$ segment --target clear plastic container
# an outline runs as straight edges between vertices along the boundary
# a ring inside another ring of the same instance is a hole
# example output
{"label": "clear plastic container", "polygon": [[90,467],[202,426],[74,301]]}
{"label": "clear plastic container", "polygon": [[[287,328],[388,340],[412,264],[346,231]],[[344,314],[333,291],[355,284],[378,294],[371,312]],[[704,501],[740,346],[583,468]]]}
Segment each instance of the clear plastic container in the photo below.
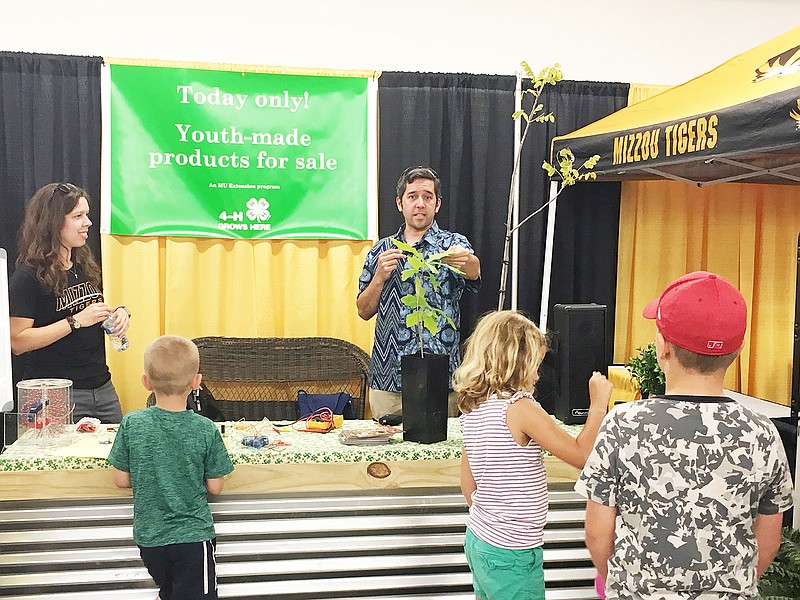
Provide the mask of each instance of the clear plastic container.
{"label": "clear plastic container", "polygon": [[112,330],[116,321],[116,316],[112,313],[102,324],[103,329],[109,338],[112,346],[115,351],[119,352],[127,350],[129,346],[129,340],[126,334],[119,335],[113,334]]}
{"label": "clear plastic container", "polygon": [[56,443],[69,432],[69,426],[72,422],[72,405],[71,401],[72,381],[67,379],[32,379],[18,382],[17,386],[18,404],[18,436],[20,440],[48,444]]}

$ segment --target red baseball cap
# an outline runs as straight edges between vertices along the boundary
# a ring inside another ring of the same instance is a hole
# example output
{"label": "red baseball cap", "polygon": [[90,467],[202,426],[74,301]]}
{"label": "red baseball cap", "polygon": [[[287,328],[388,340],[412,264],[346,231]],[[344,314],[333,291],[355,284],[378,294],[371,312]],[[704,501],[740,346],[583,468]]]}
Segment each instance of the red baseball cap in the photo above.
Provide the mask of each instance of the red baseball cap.
{"label": "red baseball cap", "polygon": [[658,328],[664,338],[677,346],[701,355],[723,355],[737,351],[743,344],[747,321],[747,308],[743,296],[729,281],[713,273],[697,271],[685,275],[672,282],[659,297],[648,304],[643,311],[644,318],[655,320]]}

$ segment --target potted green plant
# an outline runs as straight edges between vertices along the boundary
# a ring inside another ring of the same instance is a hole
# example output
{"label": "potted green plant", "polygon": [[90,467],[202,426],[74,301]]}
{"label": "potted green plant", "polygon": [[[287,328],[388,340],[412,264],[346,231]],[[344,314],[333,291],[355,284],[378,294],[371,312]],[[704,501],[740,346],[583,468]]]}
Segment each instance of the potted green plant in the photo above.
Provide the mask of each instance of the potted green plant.
{"label": "potted green plant", "polygon": [[666,381],[665,376],[658,363],[655,343],[652,342],[647,345],[637,349],[637,354],[629,358],[628,362],[625,364],[625,368],[629,371],[636,381],[643,397],[647,397],[651,396],[664,394]]}
{"label": "potted green plant", "polygon": [[800,599],[800,530],[787,527],[782,530],[782,541],[776,557],[759,580],[758,587],[762,600],[795,600]]}
{"label": "potted green plant", "polygon": [[449,385],[449,355],[424,352],[424,329],[434,336],[440,331],[440,318],[456,328],[454,321],[439,308],[431,305],[427,297],[424,279],[435,291],[440,287],[435,275],[442,269],[450,269],[463,275],[461,271],[441,261],[449,254],[449,250],[426,256],[409,244],[393,238],[393,243],[406,254],[406,264],[401,273],[401,281],[413,280],[414,292],[401,297],[401,302],[411,309],[406,319],[406,326],[416,332],[419,342],[419,354],[401,356],[402,391],[403,406],[423,406],[425,411],[411,411],[403,415],[404,440],[425,443],[435,443],[446,439]]}

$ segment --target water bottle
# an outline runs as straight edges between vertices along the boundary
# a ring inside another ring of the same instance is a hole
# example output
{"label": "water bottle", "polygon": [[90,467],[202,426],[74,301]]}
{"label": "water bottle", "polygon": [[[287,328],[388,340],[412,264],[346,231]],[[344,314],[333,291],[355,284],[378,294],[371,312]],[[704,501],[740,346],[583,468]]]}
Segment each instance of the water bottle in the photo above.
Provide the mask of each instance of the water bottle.
{"label": "water bottle", "polygon": [[114,350],[119,352],[127,350],[129,346],[129,340],[125,334],[119,335],[112,333],[112,330],[116,321],[116,316],[111,313],[102,324],[102,328],[109,337]]}

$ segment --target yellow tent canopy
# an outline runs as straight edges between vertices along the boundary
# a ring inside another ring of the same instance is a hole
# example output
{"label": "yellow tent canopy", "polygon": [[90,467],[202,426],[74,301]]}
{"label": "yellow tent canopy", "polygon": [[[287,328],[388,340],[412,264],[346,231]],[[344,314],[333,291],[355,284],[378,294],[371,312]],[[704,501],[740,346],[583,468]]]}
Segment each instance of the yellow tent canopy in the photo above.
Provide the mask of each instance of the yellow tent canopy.
{"label": "yellow tent canopy", "polygon": [[768,183],[800,183],[800,26],[735,57],[709,72],[643,101],[620,110],[572,133],[554,138],[551,148],[553,158],[562,148],[569,148],[575,156],[576,166],[594,154],[602,157],[594,170],[600,180],[671,179],[699,185],[734,181]]}

